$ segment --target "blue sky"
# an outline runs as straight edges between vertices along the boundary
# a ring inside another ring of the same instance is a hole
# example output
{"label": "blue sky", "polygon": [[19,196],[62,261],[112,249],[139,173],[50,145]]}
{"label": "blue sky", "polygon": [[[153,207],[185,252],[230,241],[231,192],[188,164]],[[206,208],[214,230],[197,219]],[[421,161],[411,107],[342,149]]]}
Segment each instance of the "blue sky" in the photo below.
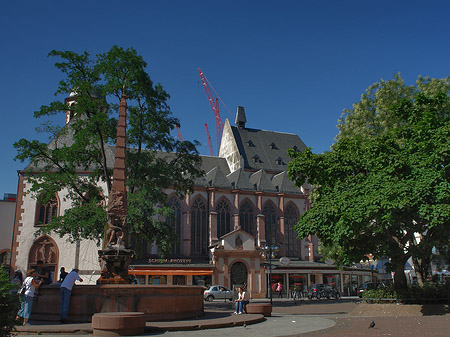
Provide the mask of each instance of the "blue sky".
{"label": "blue sky", "polygon": [[[13,143],[21,138],[46,140],[42,135],[36,135],[35,128],[39,122],[33,118],[33,112],[52,101],[61,75],[54,66],[55,59],[46,57],[52,49],[81,52],[86,51],[93,55],[109,50],[113,44],[135,48],[148,64],[148,71],[154,82],[160,82],[171,95],[170,105],[174,115],[180,119],[182,138],[201,141],[200,154],[209,154],[204,123],[208,124],[215,145],[215,120],[200,81],[197,68],[201,68],[231,112],[235,113],[238,104],[245,107],[249,127],[298,134],[305,143],[318,153],[328,150],[337,132],[336,124],[343,110],[352,106],[369,85],[381,79],[390,79],[399,71],[409,84],[419,75],[441,78],[450,75],[450,3],[446,1],[263,1],[234,0],[222,1],[82,1],[4,1],[0,15],[0,92],[3,127],[0,133],[2,164],[0,168],[0,199],[6,193],[17,193],[17,170],[23,169],[26,164],[14,161],[15,153]],[[221,103],[221,119],[231,117]],[[57,119],[63,124],[64,115]]]}

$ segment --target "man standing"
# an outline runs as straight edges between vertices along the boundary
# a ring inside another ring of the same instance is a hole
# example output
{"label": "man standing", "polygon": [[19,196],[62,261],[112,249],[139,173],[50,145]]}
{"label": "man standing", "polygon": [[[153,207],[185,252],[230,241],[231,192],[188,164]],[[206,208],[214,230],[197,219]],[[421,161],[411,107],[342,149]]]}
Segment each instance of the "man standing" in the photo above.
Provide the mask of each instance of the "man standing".
{"label": "man standing", "polygon": [[68,314],[70,298],[71,292],[76,280],[83,282],[82,278],[78,274],[78,269],[73,269],[65,278],[61,285],[60,290],[60,313],[61,323],[66,323],[66,321]]}
{"label": "man standing", "polygon": [[44,264],[42,260],[38,260],[37,262],[36,275],[42,282],[41,284],[43,285],[47,285],[51,283],[50,274],[50,272],[48,268],[44,266]]}

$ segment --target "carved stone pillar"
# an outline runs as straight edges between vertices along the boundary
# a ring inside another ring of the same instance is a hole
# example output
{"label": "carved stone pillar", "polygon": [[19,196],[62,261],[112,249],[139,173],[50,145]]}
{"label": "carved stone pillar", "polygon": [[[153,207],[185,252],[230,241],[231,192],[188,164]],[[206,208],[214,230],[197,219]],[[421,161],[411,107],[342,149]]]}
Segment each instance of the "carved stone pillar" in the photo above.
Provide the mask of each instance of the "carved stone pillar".
{"label": "carved stone pillar", "polygon": [[278,203],[279,211],[281,216],[279,218],[279,229],[280,237],[277,239],[280,243],[280,252],[281,256],[285,256],[286,255],[285,228],[284,207],[284,195],[285,194],[281,193],[277,195],[278,197]]}
{"label": "carved stone pillar", "polygon": [[258,214],[257,217],[257,224],[258,238],[257,236],[258,246],[260,246],[260,247],[264,245],[266,241],[265,232],[265,216],[262,214]]}
{"label": "carved stone pillar", "polygon": [[234,198],[232,214],[233,212],[233,225],[234,229],[238,229],[240,225],[239,222],[239,190],[234,190],[232,191]]}
{"label": "carved stone pillar", "polygon": [[223,264],[224,282],[224,286],[230,288],[229,281],[229,271],[228,262],[228,258],[224,258],[223,260]]}
{"label": "carved stone pillar", "polygon": [[219,214],[215,211],[210,211],[209,214],[209,220],[210,228],[209,232],[210,234],[209,241],[209,245],[211,245],[216,242],[218,241],[217,232],[217,214]]}
{"label": "carved stone pillar", "polygon": [[183,252],[186,256],[190,256],[191,244],[191,229],[190,208],[189,209],[190,202],[190,195],[186,193],[185,200],[185,212],[183,212],[183,244]]}

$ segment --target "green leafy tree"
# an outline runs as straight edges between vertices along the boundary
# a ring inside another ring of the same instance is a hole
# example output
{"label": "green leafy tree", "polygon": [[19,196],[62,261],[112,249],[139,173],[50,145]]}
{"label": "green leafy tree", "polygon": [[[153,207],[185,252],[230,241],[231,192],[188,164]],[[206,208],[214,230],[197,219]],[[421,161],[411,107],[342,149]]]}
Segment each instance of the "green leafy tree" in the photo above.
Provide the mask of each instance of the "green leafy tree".
{"label": "green leafy tree", "polygon": [[[169,134],[176,126],[180,126],[179,120],[173,116],[167,103],[169,96],[160,84],[154,85],[146,71],[147,64],[135,50],[113,46],[108,52],[98,55],[92,59],[88,53],[79,54],[69,51],[52,51],[49,55],[61,59],[55,65],[65,76],[60,82],[56,94],[73,97],[74,103],[55,101],[35,112],[35,118],[41,118],[68,113],[73,118],[63,127],[56,127],[45,121],[39,131],[49,132],[51,136],[50,144],[22,139],[15,143],[18,152],[17,159],[31,162],[26,171],[28,181],[32,183],[30,191],[43,205],[53,198],[56,192],[63,192],[72,202],[72,207],[60,216],[52,218],[51,223],[43,228],[44,231],[54,231],[62,235],[68,235],[71,240],[90,239],[101,241],[107,220],[105,199],[111,190],[113,157],[119,105],[122,94],[126,94],[128,102],[127,157],[127,182],[129,191],[128,206],[128,221],[131,234],[158,243],[163,254],[170,254],[175,231],[163,220],[171,213],[166,206],[166,196],[162,189],[171,188],[182,194],[192,189],[195,178],[201,175],[200,160],[195,143],[178,140]],[[99,187],[102,181],[106,186],[106,191]]]}
{"label": "green leafy tree", "polygon": [[18,311],[20,306],[19,303],[19,299],[17,294],[11,292],[14,288],[4,267],[2,266],[0,270],[0,336],[3,337],[10,336],[14,330],[16,325],[15,320]]}
{"label": "green leafy tree", "polygon": [[313,207],[301,217],[296,229],[301,237],[311,234],[317,234],[325,246],[341,247],[335,251],[343,262],[352,263],[365,259],[366,254],[371,253],[377,258],[390,257],[397,293],[406,290],[404,264],[412,256],[419,282],[423,285],[429,265],[433,246],[440,247],[444,252],[450,237],[450,145],[448,141],[450,134],[450,78],[439,80],[419,77],[415,85],[407,86],[399,74],[392,81],[382,81],[371,86],[351,110],[346,110],[338,125],[340,132],[329,153],[315,154],[309,149],[302,153],[290,150],[289,154],[294,159],[289,165],[288,174],[299,186],[306,181],[315,186]]}

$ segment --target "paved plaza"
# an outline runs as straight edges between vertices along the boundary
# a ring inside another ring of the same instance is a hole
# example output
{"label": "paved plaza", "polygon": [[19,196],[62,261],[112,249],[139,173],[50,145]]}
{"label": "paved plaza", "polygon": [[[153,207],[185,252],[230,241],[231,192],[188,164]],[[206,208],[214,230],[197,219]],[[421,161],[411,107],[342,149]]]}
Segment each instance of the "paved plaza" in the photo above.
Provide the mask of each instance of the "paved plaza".
{"label": "paved plaza", "polygon": [[[295,301],[284,299],[274,301],[274,307],[272,317],[263,318],[259,315],[233,315],[232,303],[217,301],[205,304],[206,315],[192,320],[172,322],[148,322],[145,335],[150,336],[227,336],[231,335],[242,336],[311,336],[324,337],[335,336],[339,337],[350,336],[393,336],[397,337],[412,336],[426,336],[439,337],[450,336],[450,311],[449,306],[382,306],[378,305],[372,306],[360,304],[357,299],[346,299],[339,301]],[[34,335],[38,334],[48,336],[77,335],[89,336],[92,332],[91,323],[75,324],[49,324],[42,322],[31,322],[32,324],[24,328],[19,327],[19,335]],[[369,328],[370,322],[375,322],[375,327]],[[180,331],[160,331],[162,330],[182,330]]]}

